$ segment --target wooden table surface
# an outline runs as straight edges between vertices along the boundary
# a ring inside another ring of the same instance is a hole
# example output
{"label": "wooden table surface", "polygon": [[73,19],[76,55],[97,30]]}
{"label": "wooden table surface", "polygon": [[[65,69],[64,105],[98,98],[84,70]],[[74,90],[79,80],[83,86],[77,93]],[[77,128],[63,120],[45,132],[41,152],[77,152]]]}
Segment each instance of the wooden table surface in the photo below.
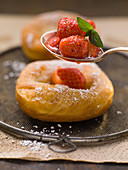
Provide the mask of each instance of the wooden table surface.
{"label": "wooden table surface", "polygon": [[127,170],[128,168],[128,164],[121,164],[107,163],[101,164],[87,163],[79,162],[63,161],[59,161],[41,162],[35,162],[20,160],[1,160],[0,163],[0,169],[3,170]]}
{"label": "wooden table surface", "polygon": [[[53,170],[61,170],[68,169],[73,170],[71,169],[78,170],[85,170],[83,169],[91,170],[95,169],[96,170],[124,170],[128,169],[128,165],[126,164],[122,164],[106,163],[102,164],[86,163],[81,162],[61,161],[40,162],[35,162],[20,160],[0,160],[0,170],[36,170],[36,169],[40,170],[44,169]],[[97,26],[98,28],[101,33],[103,39],[106,46],[114,47],[115,46],[128,46],[128,17],[108,17],[104,18],[100,17],[102,18],[94,18],[95,22],[96,20]],[[19,15],[0,15],[0,21],[1,25],[0,32],[0,52],[13,47],[21,45],[21,36],[20,38],[22,28],[25,24],[32,20],[33,16]]]}

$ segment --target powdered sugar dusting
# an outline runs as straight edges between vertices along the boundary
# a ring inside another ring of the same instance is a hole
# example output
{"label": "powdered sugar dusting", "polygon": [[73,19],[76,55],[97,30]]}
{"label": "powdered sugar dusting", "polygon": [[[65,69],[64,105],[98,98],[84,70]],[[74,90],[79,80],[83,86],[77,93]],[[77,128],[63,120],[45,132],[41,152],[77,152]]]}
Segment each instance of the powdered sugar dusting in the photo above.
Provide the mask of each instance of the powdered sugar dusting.
{"label": "powdered sugar dusting", "polygon": [[6,67],[12,66],[10,67],[12,67],[14,71],[19,72],[23,70],[26,65],[26,63],[18,61],[12,61],[11,60],[3,62],[3,66]]}
{"label": "powdered sugar dusting", "polygon": [[54,90],[58,92],[59,93],[63,93],[65,91],[69,89],[69,87],[68,86],[60,85],[56,84],[58,85],[55,85]]}
{"label": "powdered sugar dusting", "polygon": [[3,64],[4,67],[7,67],[12,69],[12,71],[11,71],[7,74],[3,76],[4,81],[5,80],[9,80],[7,79],[15,77],[17,78],[22,70],[23,70],[26,65],[26,63],[18,61],[14,61],[8,60],[9,61],[4,61]]}
{"label": "powdered sugar dusting", "polygon": [[[37,94],[41,94],[42,92],[42,87],[36,87],[35,91],[36,91]],[[36,97],[35,100],[39,100],[37,98],[39,97]]]}
{"label": "powdered sugar dusting", "polygon": [[80,91],[81,98],[84,98],[83,93],[84,92]]}
{"label": "powdered sugar dusting", "polygon": [[119,115],[123,114],[123,112],[119,110],[118,109],[116,113]]}
{"label": "powdered sugar dusting", "polygon": [[42,87],[37,87],[36,90],[38,91],[42,91]]}
{"label": "powdered sugar dusting", "polygon": [[27,146],[30,150],[39,151],[43,148],[47,147],[47,144],[46,144],[42,142],[38,142],[37,140],[31,141],[33,140],[21,140],[20,142],[21,146]]}
{"label": "powdered sugar dusting", "polygon": [[9,78],[9,76],[7,75],[5,75],[3,76],[4,80],[8,80]]}
{"label": "powdered sugar dusting", "polygon": [[73,99],[74,101],[78,101],[78,100],[75,96]]}
{"label": "powdered sugar dusting", "polygon": [[46,156],[46,158],[49,158],[51,155],[49,152]]}
{"label": "powdered sugar dusting", "polygon": [[99,73],[95,72],[94,73],[93,71],[92,76],[96,76],[99,77]]}
{"label": "powdered sugar dusting", "polygon": [[[89,89],[79,89],[69,88],[68,86],[64,85],[55,85],[55,86],[54,90],[58,92],[59,93],[63,94],[63,92],[68,92],[69,90],[72,91],[72,96],[74,99],[74,101],[77,101],[78,99],[76,96],[76,92],[79,93],[79,94],[81,98],[85,98],[85,96],[86,98],[85,93],[89,93]],[[51,90],[50,87],[49,90]],[[67,96],[68,98],[68,93]]]}
{"label": "powdered sugar dusting", "polygon": [[41,98],[35,97],[35,100],[39,101],[40,99]]}

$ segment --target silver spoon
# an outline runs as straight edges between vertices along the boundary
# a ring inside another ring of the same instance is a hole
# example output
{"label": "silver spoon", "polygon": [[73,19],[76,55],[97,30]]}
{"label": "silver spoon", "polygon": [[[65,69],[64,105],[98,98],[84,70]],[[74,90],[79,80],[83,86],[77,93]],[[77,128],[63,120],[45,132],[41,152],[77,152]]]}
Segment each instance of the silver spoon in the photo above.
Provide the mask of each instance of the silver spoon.
{"label": "silver spoon", "polygon": [[41,37],[41,42],[44,47],[54,56],[60,59],[67,60],[73,62],[79,62],[77,63],[84,62],[98,62],[103,59],[103,58],[109,54],[117,52],[128,52],[128,47],[119,47],[110,49],[104,52],[103,51],[102,49],[102,53],[97,56],[99,57],[92,58],[94,57],[89,57],[81,59],[71,57],[70,59],[70,57],[66,57],[62,55],[58,54],[57,53],[52,51],[45,45],[47,41],[51,38],[55,37],[57,33],[56,31],[51,31],[44,33]]}

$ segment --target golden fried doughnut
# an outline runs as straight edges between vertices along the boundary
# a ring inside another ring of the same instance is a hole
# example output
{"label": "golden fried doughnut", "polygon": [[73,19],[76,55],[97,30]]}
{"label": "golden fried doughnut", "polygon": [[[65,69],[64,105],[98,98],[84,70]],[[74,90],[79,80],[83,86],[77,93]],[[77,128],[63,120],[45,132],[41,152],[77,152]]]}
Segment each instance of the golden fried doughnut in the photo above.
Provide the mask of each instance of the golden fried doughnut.
{"label": "golden fried doughnut", "polygon": [[[22,42],[22,48],[26,55],[31,59],[35,60],[39,59],[43,60],[56,59],[42,46],[40,41],[41,35],[48,31],[52,30],[56,30],[57,29],[58,21],[63,17],[68,17],[75,18],[80,15],[77,13],[62,11],[55,11],[51,12],[47,12],[39,15],[31,22],[26,25],[25,26],[22,31],[22,36],[21,34]],[[41,54],[43,53],[44,55]]]}
{"label": "golden fried doughnut", "polygon": [[[114,91],[113,86],[111,82],[107,76],[96,64],[92,63],[79,64],[73,63],[68,62],[60,60],[52,60],[48,61],[39,61],[33,62],[27,65],[20,75],[17,81],[16,88],[16,98],[22,110],[27,114],[33,118],[38,119],[44,121],[63,122],[67,122],[80,121],[96,117],[104,113],[108,109],[112,102]],[[77,68],[85,75],[87,83],[86,85],[86,89],[76,89],[70,88],[65,85],[53,85],[51,80],[53,72],[59,67],[66,68]]]}

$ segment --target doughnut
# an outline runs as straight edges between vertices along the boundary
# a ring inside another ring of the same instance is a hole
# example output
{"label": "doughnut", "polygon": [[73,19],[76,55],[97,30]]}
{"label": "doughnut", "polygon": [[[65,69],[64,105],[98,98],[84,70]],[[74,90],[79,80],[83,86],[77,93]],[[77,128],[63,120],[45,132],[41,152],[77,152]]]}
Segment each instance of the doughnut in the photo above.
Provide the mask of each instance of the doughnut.
{"label": "doughnut", "polygon": [[[63,17],[68,17],[75,18],[78,16],[80,16],[80,14],[71,12],[61,11],[51,11],[53,12],[49,12],[43,13],[39,15],[29,23],[23,27],[25,28],[22,29],[21,38],[22,44],[22,48],[24,52],[30,59],[35,60],[43,60],[56,59],[42,46],[40,41],[41,35],[48,31],[52,30],[56,30],[57,29],[58,21]],[[41,54],[43,53],[44,55]]]}
{"label": "doughnut", "polygon": [[[111,82],[105,73],[94,63],[86,63],[78,64],[61,60],[50,60],[46,61],[38,61],[32,62],[26,66],[22,72],[21,72],[17,81],[16,88],[16,98],[19,105],[23,111],[25,113],[34,119],[38,119],[43,121],[62,122],[68,122],[81,121],[93,118],[98,116],[102,114],[107,111],[110,106],[112,102],[114,91],[113,86]],[[86,85],[85,89],[81,89],[69,88],[68,86],[60,84],[55,84],[57,85],[52,84],[52,74],[59,66],[63,68],[76,68],[80,70],[86,78]]]}

